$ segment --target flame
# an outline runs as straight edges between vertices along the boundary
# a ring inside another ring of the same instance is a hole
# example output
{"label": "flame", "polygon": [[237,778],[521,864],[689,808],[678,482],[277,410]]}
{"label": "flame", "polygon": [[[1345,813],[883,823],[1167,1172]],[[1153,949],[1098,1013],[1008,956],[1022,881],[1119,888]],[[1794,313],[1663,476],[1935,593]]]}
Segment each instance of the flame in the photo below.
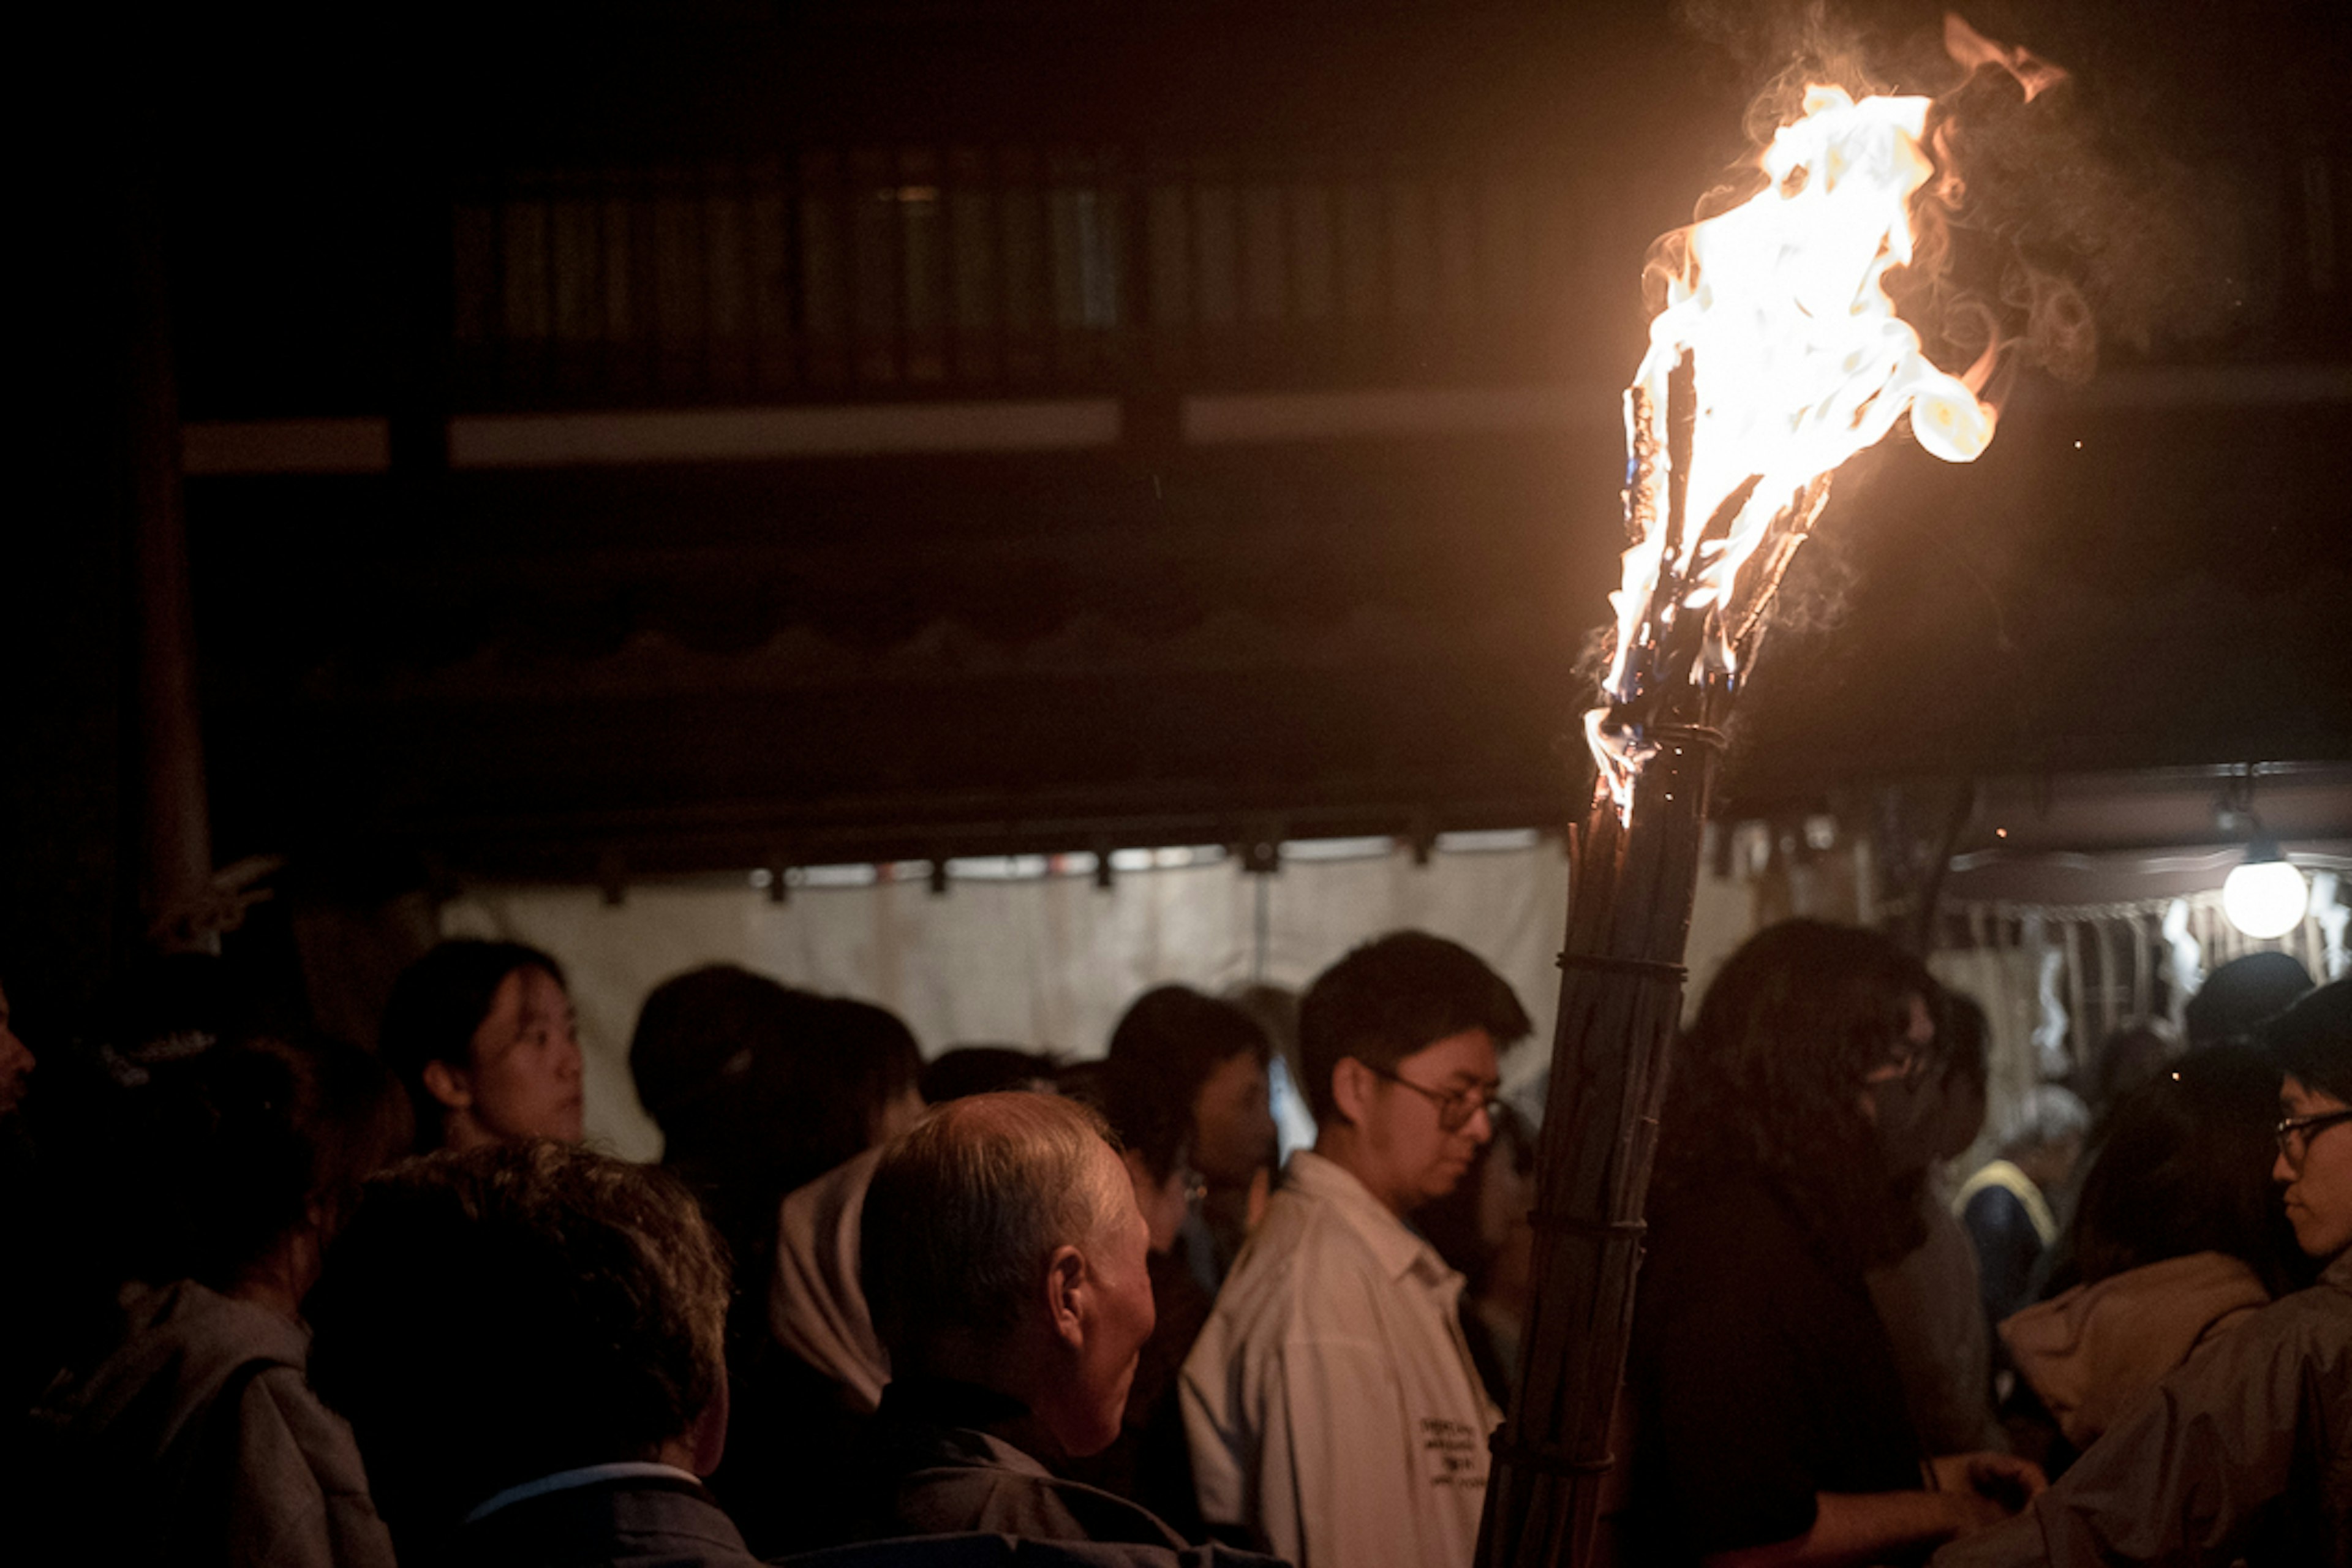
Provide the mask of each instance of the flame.
{"label": "flame", "polygon": [[[1586,716],[1587,735],[1622,814],[1630,810],[1633,779],[1650,750],[1635,702],[1668,680],[1737,682],[1740,650],[1761,605],[1733,605],[1740,572],[1768,539],[1800,540],[1826,498],[1827,478],[1849,458],[1885,437],[1907,412],[1915,437],[1939,458],[1970,461],[1992,438],[1996,411],[1976,395],[1991,368],[1991,351],[1963,378],[1934,366],[1885,290],[1885,274],[1914,256],[1913,196],[1937,172],[1923,143],[1931,100],[1924,97],[1864,96],[1818,84],[1806,89],[1802,116],[1780,130],[1759,161],[1769,184],[1746,204],[1685,230],[1681,258],[1624,407],[1633,472],[1626,498],[1629,531],[1622,585],[1612,596],[1615,644],[1600,708]],[[1699,637],[1685,674],[1667,651]],[[1679,441],[1668,420],[1686,409],[1689,436]]]}

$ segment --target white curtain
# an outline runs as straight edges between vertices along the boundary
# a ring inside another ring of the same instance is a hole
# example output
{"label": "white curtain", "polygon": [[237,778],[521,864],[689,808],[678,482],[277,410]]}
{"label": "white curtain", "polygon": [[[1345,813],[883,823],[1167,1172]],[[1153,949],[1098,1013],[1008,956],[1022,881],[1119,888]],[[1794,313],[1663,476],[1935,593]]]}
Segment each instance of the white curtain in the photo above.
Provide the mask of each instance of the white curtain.
{"label": "white curtain", "polygon": [[[636,1105],[626,1068],[627,1043],[645,994],[664,979],[705,963],[733,962],[798,986],[877,1000],[905,1017],[929,1053],[957,1044],[1003,1042],[1083,1058],[1099,1054],[1122,1008],[1147,986],[1174,981],[1214,991],[1253,978],[1298,988],[1355,943],[1394,928],[1414,926],[1461,941],[1506,976],[1538,1025],[1532,1042],[1507,1065],[1513,1084],[1535,1076],[1548,1049],[1566,902],[1567,864],[1556,841],[1509,848],[1437,853],[1421,867],[1402,848],[1336,860],[1290,860],[1273,877],[1247,876],[1233,862],[1124,873],[1106,890],[1083,875],[952,882],[947,893],[887,875],[863,887],[795,887],[782,903],[744,881],[635,887],[615,905],[591,888],[529,887],[474,889],[443,909],[443,933],[521,940],[552,953],[567,969],[587,1061],[587,1114],[591,1136],[633,1158],[656,1155],[660,1137]],[[1745,892],[1728,894],[1744,913]]]}

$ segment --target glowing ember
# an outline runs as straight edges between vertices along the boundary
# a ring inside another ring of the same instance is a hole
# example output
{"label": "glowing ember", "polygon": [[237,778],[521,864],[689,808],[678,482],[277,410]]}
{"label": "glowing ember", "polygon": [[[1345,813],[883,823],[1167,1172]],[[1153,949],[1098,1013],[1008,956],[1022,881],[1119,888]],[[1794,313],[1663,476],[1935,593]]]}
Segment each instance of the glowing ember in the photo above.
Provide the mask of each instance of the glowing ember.
{"label": "glowing ember", "polygon": [[[1731,689],[1780,568],[1821,510],[1834,469],[1888,434],[1906,414],[1920,446],[1948,461],[1970,461],[1991,439],[1996,411],[1976,396],[1992,365],[1991,349],[1962,377],[1934,366],[1883,287],[1886,273],[1913,258],[1912,197],[1937,171],[1924,147],[1930,100],[1923,97],[1852,97],[1834,86],[1809,88],[1801,118],[1780,130],[1759,162],[1769,184],[1746,204],[1688,229],[1626,407],[1630,462],[1623,584],[1612,595],[1615,643],[1600,707],[1587,715],[1587,735],[1622,815],[1630,810],[1633,780],[1653,745],[1645,736],[1671,682]],[[1739,573],[1772,540],[1751,584]]]}

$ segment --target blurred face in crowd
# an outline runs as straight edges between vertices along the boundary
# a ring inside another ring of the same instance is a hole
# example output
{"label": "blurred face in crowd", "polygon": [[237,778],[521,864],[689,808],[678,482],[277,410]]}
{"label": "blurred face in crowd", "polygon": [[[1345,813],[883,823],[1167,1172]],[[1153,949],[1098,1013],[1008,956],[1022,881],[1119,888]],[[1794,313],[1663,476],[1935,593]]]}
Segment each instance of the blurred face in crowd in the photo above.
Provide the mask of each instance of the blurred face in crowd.
{"label": "blurred face in crowd", "polygon": [[1925,998],[1915,994],[1908,998],[1909,1023],[1903,1038],[1892,1047],[1886,1058],[1864,1075],[1861,1102],[1862,1112],[1875,1129],[1890,1171],[1899,1174],[1923,1170],[1940,1155],[1940,1146],[1948,1137],[1941,1090],[1944,1081],[1934,1059],[1935,1021]]}
{"label": "blurred face in crowd", "polygon": [[28,1047],[14,1033],[9,1005],[5,990],[0,990],[0,1117],[15,1111],[22,1102],[36,1062]]}
{"label": "blurred face in crowd", "polygon": [[471,1041],[470,1066],[462,1072],[440,1061],[427,1064],[425,1081],[428,1089],[446,1107],[446,1142],[457,1150],[538,1138],[576,1142],[583,1135],[583,1065],[572,1007],[561,984],[550,973],[534,967],[517,970],[502,981]]}
{"label": "blurred face in crowd", "polygon": [[1127,1171],[1107,1143],[1097,1147],[1100,1219],[1086,1244],[1057,1248],[1049,1265],[1049,1305],[1067,1372],[1032,1397],[1033,1407],[1065,1451],[1075,1458],[1098,1452],[1117,1438],[1141,1349],[1157,1321],[1147,1263],[1151,1239]]}
{"label": "blurred face in crowd", "polygon": [[1500,1087],[1496,1051],[1491,1034],[1482,1027],[1442,1038],[1402,1059],[1391,1072],[1382,1072],[1351,1058],[1343,1059],[1334,1074],[1334,1090],[1352,1129],[1349,1157],[1342,1162],[1381,1200],[1402,1215],[1454,1191],[1494,1133],[1486,1107]]}
{"label": "blurred face in crowd", "polygon": [[1203,1182],[1199,1173],[1181,1156],[1174,1168],[1166,1177],[1155,1176],[1140,1153],[1131,1149],[1121,1155],[1137,1205],[1145,1221],[1150,1251],[1162,1255],[1171,1251],[1185,1220],[1202,1192]]}
{"label": "blurred face in crowd", "polygon": [[1196,1093],[1193,1108],[1194,1147],[1192,1164],[1210,1184],[1228,1187],[1245,1186],[1258,1169],[1272,1163],[1276,1150],[1276,1131],[1272,1113],[1267,1068],[1245,1050],[1227,1059],[1212,1072]]}
{"label": "blurred face in crowd", "polygon": [[2281,1136],[2281,1152],[2273,1170],[2274,1178],[2285,1184],[2285,1212],[2304,1251],[2315,1258],[2330,1258],[2352,1245],[2352,1119],[2329,1122],[2323,1120],[2352,1109],[2327,1092],[2308,1088],[2291,1075],[2284,1079],[2280,1100],[2283,1119],[2290,1124]]}

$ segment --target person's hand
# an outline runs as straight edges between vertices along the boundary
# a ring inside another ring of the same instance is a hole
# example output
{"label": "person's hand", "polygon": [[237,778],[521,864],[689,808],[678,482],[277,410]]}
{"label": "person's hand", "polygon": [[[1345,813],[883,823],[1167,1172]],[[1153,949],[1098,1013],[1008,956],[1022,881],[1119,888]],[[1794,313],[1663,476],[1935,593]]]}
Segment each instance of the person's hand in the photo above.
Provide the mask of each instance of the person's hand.
{"label": "person's hand", "polygon": [[1951,1501],[1961,1535],[2009,1519],[2049,1484],[2040,1466],[2013,1455],[1991,1450],[1937,1457],[1928,1462],[1937,1490]]}

